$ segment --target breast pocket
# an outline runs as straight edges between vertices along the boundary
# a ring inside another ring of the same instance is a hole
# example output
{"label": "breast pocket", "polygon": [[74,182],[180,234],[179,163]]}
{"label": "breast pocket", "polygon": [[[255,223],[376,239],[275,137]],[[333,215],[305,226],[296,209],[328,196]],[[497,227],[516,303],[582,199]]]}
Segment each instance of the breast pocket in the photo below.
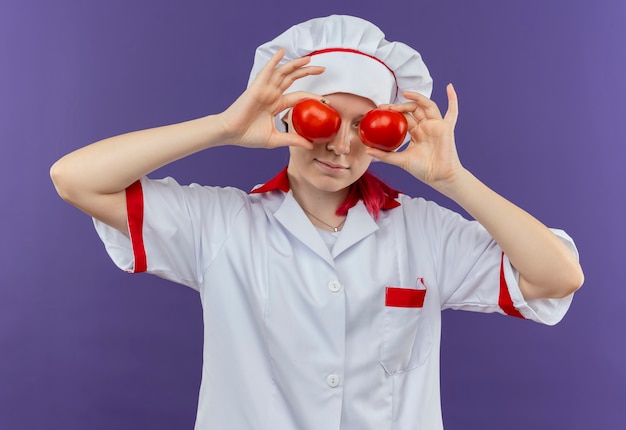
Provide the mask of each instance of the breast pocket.
{"label": "breast pocket", "polygon": [[387,286],[385,293],[385,305],[383,321],[383,338],[381,348],[381,363],[387,374],[391,375],[411,370],[423,365],[432,348],[433,340],[433,334],[428,320],[424,315],[424,303],[426,299],[427,289],[422,278],[417,278],[415,288],[406,288]]}

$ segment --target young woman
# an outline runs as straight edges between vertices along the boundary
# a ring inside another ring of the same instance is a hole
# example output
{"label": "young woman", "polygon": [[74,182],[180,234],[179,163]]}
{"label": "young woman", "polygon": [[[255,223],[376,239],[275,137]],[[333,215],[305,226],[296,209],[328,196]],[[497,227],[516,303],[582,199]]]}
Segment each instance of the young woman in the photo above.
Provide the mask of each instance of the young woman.
{"label": "young woman", "polygon": [[[224,112],[181,123],[109,138],[66,155],[51,168],[51,176],[61,197],[90,215],[111,256],[119,267],[132,272],[147,271],[198,290],[202,301],[205,330],[203,372],[196,429],[440,429],[439,367],[440,312],[447,308],[502,313],[553,325],[561,319],[584,278],[573,242],[563,231],[550,229],[485,186],[461,165],[455,147],[454,129],[458,113],[457,96],[451,84],[447,87],[448,109],[444,116],[429,98],[432,80],[418,53],[402,43],[385,41],[383,33],[370,23],[350,16],[332,16],[300,23],[258,49],[248,89]],[[167,163],[219,145],[236,145],[252,148],[290,147],[289,165],[276,177],[250,193],[232,188],[177,184],[174,179],[152,180],[145,176]],[[476,220],[469,221],[433,203],[399,194],[366,172],[373,158],[398,166],[458,203]],[[404,113],[411,142],[402,151],[386,152],[365,146],[358,137],[359,120],[369,111],[379,106]],[[312,144],[294,131],[291,107],[304,97],[323,99],[341,114],[340,132],[322,143]]]}

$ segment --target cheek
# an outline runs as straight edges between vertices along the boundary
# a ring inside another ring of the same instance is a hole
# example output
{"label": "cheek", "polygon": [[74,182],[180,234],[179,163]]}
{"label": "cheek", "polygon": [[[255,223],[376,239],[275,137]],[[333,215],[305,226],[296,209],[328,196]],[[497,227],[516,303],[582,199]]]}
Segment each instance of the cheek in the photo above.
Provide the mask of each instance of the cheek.
{"label": "cheek", "polygon": [[289,148],[289,155],[291,159],[297,162],[306,162],[310,161],[315,158],[321,153],[325,152],[325,145],[314,145],[312,149],[307,149],[299,147],[291,146]]}
{"label": "cheek", "polygon": [[373,158],[365,153],[366,148],[363,144],[363,148],[359,148],[358,152],[354,154],[355,158],[353,164],[353,169],[357,172],[359,176],[363,174],[368,168],[372,162]]}
{"label": "cheek", "polygon": [[287,164],[294,166],[298,166],[298,170],[300,170],[303,164],[303,161],[306,155],[304,152],[303,148],[289,146],[289,163]]}
{"label": "cheek", "polygon": [[361,142],[358,138],[358,137],[352,140],[351,149],[351,154],[355,157],[362,159],[368,160],[368,162],[372,160],[372,157],[366,154],[366,151],[368,147]]}
{"label": "cheek", "polygon": [[361,174],[365,172],[369,167],[371,165],[372,159],[371,157],[367,157],[367,158],[362,160],[360,164],[361,170],[362,170]]}

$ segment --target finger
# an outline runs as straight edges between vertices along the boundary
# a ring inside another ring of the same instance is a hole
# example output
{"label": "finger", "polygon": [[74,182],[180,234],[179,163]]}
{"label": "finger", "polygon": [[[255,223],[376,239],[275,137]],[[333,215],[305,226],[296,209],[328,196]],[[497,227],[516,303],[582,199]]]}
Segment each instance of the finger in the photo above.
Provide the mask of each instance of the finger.
{"label": "finger", "polygon": [[442,115],[436,103],[427,97],[421,94],[416,92],[404,91],[403,96],[408,99],[413,101],[417,104],[417,108],[414,112],[414,114],[419,121],[423,119],[443,119]]}
{"label": "finger", "polygon": [[369,147],[365,150],[367,154],[383,162],[394,165],[400,166],[402,157],[399,153],[395,152],[390,152],[384,151],[374,148]]}
{"label": "finger", "polygon": [[291,93],[287,93],[283,95],[281,106],[282,107],[281,111],[284,109],[292,107],[299,101],[305,98],[312,98],[320,101],[325,100],[323,96],[303,91],[296,91]]}
{"label": "finger", "polygon": [[266,82],[268,82],[277,66],[283,58],[285,54],[285,48],[280,48],[268,61],[262,68],[258,74],[256,80]]}
{"label": "finger", "polygon": [[412,91],[404,91],[402,92],[404,97],[409,100],[413,100],[422,104],[434,103],[430,98],[418,92]]}
{"label": "finger", "polygon": [[378,108],[391,110],[404,113],[413,112],[418,106],[418,104],[414,102],[402,102],[404,103],[394,104],[385,104],[378,106]]}
{"label": "finger", "polygon": [[448,108],[444,118],[446,122],[449,122],[453,126],[455,125],[458,117],[458,98],[454,88],[451,83],[446,87],[448,98]]}
{"label": "finger", "polygon": [[299,69],[307,64],[311,61],[311,58],[307,56],[296,58],[292,60],[287,61],[276,68],[276,70],[280,71],[281,73],[288,74],[295,70]]}
{"label": "finger", "polygon": [[303,67],[295,70],[290,73],[290,74],[282,76],[282,80],[276,84],[283,93],[286,90],[297,80],[307,76],[318,75],[324,72],[326,68],[319,66],[311,66],[307,67]]}
{"label": "finger", "polygon": [[321,101],[325,101],[324,97],[319,95],[307,92],[301,91],[295,91],[297,92],[287,93],[283,95],[279,104],[275,111],[274,110],[273,115],[276,115],[286,110],[291,108],[302,99],[309,98],[315,99]]}
{"label": "finger", "polygon": [[305,66],[310,62],[310,57],[301,57],[281,64],[276,62],[272,71],[271,69],[271,74],[269,77],[268,82],[272,84],[277,85],[284,79],[284,77]]}
{"label": "finger", "polygon": [[410,133],[418,127],[421,121],[424,121],[424,119],[419,120],[421,119],[416,118],[413,114],[405,114],[405,118],[407,119],[407,129],[409,133]]}
{"label": "finger", "polygon": [[274,147],[293,146],[300,147],[307,149],[313,149],[314,144],[301,136],[295,133],[277,133],[272,140]]}
{"label": "finger", "polygon": [[[306,69],[306,65],[312,61],[310,57],[305,56],[288,61],[276,67],[275,68],[268,82],[270,85],[280,86],[284,79],[295,73],[303,73],[298,71],[302,69]],[[319,73],[320,66],[311,66],[313,71],[306,72],[304,74]]]}

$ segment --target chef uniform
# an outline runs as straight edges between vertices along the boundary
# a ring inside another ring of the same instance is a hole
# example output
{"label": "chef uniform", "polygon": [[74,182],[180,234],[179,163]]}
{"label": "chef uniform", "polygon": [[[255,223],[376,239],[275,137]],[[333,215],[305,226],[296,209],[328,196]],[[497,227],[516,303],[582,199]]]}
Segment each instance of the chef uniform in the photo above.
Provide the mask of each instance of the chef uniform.
{"label": "chef uniform", "polygon": [[[432,202],[402,194],[390,199],[378,215],[370,214],[361,200],[350,209],[341,232],[321,232],[313,226],[292,194],[285,170],[250,194],[234,188],[180,185],[172,178],[157,180],[142,178],[126,190],[130,238],[96,220],[96,228],[115,264],[130,272],[148,272],[197,289],[203,306],[204,348],[202,376],[196,424],[196,430],[346,430],[389,429],[442,430],[439,385],[439,362],[441,311],[448,308],[484,312],[497,312],[552,325],[563,317],[573,299],[524,300],[517,283],[518,275],[504,254],[482,226]],[[297,88],[322,94],[341,91],[366,96],[377,104],[400,101],[397,86],[430,94],[431,80],[418,54],[406,45],[385,42],[383,33],[371,24],[354,17],[336,16],[304,22],[258,49],[251,81],[275,45],[287,48],[287,59],[325,48],[330,49],[311,57],[328,68],[325,74],[352,61],[361,71],[373,69],[380,84],[371,91],[354,77],[335,76],[332,83],[320,83],[311,77]],[[567,234],[560,230],[552,230],[576,253],[576,248]]]}

